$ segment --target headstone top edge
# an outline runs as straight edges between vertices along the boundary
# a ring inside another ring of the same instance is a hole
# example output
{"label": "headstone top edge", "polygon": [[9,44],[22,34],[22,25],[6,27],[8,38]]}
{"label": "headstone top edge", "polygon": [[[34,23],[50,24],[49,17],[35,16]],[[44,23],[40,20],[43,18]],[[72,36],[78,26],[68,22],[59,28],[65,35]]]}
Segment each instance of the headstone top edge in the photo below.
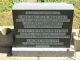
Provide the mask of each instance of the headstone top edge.
{"label": "headstone top edge", "polygon": [[[13,6],[12,10],[74,10],[73,4],[61,3],[15,3]],[[57,8],[56,9],[56,7],[57,7]]]}

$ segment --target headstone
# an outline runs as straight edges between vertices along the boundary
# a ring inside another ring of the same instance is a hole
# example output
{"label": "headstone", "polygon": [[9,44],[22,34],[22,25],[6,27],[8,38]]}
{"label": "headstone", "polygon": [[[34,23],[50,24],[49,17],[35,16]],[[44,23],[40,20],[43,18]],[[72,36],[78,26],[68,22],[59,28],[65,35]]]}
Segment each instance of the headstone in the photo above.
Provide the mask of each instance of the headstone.
{"label": "headstone", "polygon": [[[72,29],[73,15],[74,10],[72,9],[74,9],[72,4],[60,3],[30,3],[32,4],[28,3],[17,3],[19,4],[14,4],[13,9],[13,17],[15,32],[15,45],[17,46],[12,48],[13,54],[13,55],[17,55],[15,53],[16,51],[16,53],[21,51],[22,50],[25,50],[26,51],[25,55],[27,53],[28,56],[31,53],[31,54],[33,53],[33,55],[31,55],[32,56],[34,55],[35,56],[46,56],[46,55],[48,53],[45,52],[43,53],[43,51],[41,55],[38,54],[42,52],[38,52],[37,49],[38,47],[38,50],[42,50],[41,49],[45,51],[44,47],[45,48],[50,50],[49,53],[51,54],[49,55],[53,55],[50,52],[50,51],[51,51],[55,50],[55,52],[57,48],[61,48],[65,49],[66,48],[70,48],[70,44],[71,36]],[[36,52],[34,53],[32,51],[34,50],[36,50]],[[29,50],[26,50],[26,49],[30,48]],[[20,51],[18,51],[19,49],[21,50]],[[22,49],[19,48],[22,47]],[[30,50],[31,50],[31,52],[29,52]],[[43,54],[45,53],[47,53],[46,54]],[[47,49],[46,51],[48,51]]]}

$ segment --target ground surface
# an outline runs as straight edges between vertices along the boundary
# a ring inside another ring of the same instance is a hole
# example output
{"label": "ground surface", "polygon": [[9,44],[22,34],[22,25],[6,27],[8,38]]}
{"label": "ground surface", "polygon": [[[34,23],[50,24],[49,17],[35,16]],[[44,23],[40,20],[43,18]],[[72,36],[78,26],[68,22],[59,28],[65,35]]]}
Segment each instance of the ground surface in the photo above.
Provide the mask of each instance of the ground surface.
{"label": "ground surface", "polygon": [[40,58],[36,57],[16,57],[10,56],[12,57],[7,57],[5,53],[3,54],[4,53],[0,53],[0,60],[75,60],[73,59],[78,60],[80,60],[80,52],[76,52],[76,57],[75,58],[67,57],[38,57]]}

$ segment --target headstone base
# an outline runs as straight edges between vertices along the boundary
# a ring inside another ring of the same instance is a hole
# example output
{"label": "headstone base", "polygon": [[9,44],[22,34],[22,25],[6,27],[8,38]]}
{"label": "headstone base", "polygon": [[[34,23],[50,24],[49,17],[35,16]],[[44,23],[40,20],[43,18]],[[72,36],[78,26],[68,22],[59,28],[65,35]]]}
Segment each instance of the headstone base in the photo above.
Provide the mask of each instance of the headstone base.
{"label": "headstone base", "polygon": [[34,57],[38,56],[43,57],[70,57],[74,56],[74,46],[72,44],[70,48],[32,48],[18,47],[13,47],[12,50],[12,55],[15,56],[23,56]]}

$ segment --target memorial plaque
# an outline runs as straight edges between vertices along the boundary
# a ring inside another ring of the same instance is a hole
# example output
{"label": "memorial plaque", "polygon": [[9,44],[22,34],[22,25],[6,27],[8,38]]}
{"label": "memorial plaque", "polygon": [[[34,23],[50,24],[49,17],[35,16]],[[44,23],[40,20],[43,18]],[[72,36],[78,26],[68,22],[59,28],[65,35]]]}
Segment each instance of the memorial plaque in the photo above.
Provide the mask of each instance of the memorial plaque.
{"label": "memorial plaque", "polygon": [[[62,47],[70,47],[71,34],[72,30],[73,14],[73,9],[72,7],[71,9],[72,5],[64,4],[64,7],[62,4],[61,7],[55,8],[53,7],[58,5],[54,4],[48,4],[38,5],[38,3],[33,5],[31,4],[32,5],[26,4],[28,5],[29,5],[26,9],[26,7],[21,7],[21,10],[20,8],[19,10],[20,6],[16,5],[18,6],[15,10],[15,7],[12,12],[13,12],[13,17],[15,32],[15,41],[16,47],[32,47],[37,48],[35,47],[42,48],[47,48]],[[24,6],[25,4],[21,5]],[[30,6],[32,7],[30,8],[29,6]],[[71,6],[70,8],[68,7]]]}

